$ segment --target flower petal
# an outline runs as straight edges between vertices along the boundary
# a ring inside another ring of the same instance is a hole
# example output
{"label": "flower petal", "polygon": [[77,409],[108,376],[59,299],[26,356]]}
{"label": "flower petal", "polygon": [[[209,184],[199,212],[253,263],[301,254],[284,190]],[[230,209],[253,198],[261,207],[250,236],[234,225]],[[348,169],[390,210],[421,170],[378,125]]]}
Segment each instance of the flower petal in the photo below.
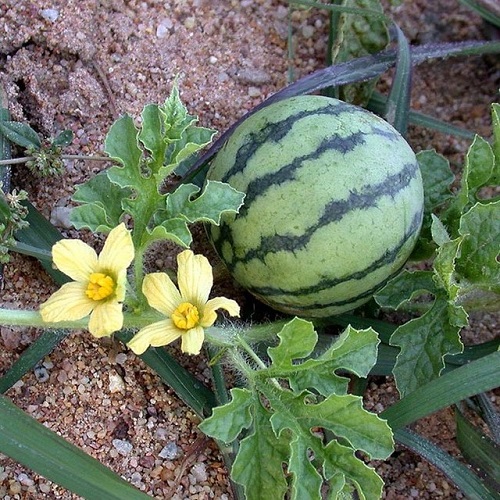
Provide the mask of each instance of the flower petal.
{"label": "flower petal", "polygon": [[98,338],[111,335],[112,333],[121,329],[123,325],[123,320],[122,305],[115,301],[105,302],[97,303],[92,313],[91,312],[88,329],[92,335]]}
{"label": "flower petal", "polygon": [[75,282],[65,284],[57,291],[44,303],[40,307],[40,311],[42,318],[45,322],[50,322],[71,321],[83,318],[90,314],[90,313],[95,306],[96,302],[88,298],[85,293],[86,288],[86,284]]}
{"label": "flower petal", "polygon": [[126,294],[127,280],[127,274],[126,269],[125,269],[118,273],[114,297],[117,302],[123,302],[125,298]]}
{"label": "flower petal", "polygon": [[216,310],[221,308],[226,310],[231,316],[235,316],[239,317],[240,311],[240,307],[236,301],[222,297],[217,297],[209,300],[206,304],[203,311],[203,316],[200,322],[201,326],[206,327],[212,326],[215,321],[217,317]]}
{"label": "flower petal", "polygon": [[91,273],[96,271],[98,259],[95,250],[81,240],[64,239],[57,242],[52,249],[52,255],[54,263],[59,270],[74,280],[82,282],[87,281]]}
{"label": "flower petal", "polygon": [[143,281],[142,290],[148,301],[149,305],[166,316],[170,316],[182,301],[179,291],[172,281],[166,273],[153,273],[146,275]]}
{"label": "flower petal", "polygon": [[188,354],[193,355],[197,355],[200,353],[201,349],[204,339],[204,329],[199,326],[186,331],[188,332],[182,334],[181,341],[181,351]]}
{"label": "flower petal", "polygon": [[129,267],[134,257],[134,247],[130,231],[128,231],[123,223],[122,223],[110,231],[103,248],[99,256],[99,267],[104,270],[108,270],[113,271],[117,274],[125,269]]}
{"label": "flower petal", "polygon": [[179,267],[178,272],[178,281],[179,289],[183,298],[187,301],[192,303],[198,307],[202,307],[207,302],[213,283],[213,279],[212,268],[207,258],[202,255],[195,255],[191,250],[185,250],[179,254],[177,258]]}
{"label": "flower petal", "polygon": [[146,351],[149,346],[158,347],[169,344],[181,336],[181,330],[175,327],[175,326],[170,319],[166,319],[147,326],[138,332],[127,345],[134,353],[141,354]]}

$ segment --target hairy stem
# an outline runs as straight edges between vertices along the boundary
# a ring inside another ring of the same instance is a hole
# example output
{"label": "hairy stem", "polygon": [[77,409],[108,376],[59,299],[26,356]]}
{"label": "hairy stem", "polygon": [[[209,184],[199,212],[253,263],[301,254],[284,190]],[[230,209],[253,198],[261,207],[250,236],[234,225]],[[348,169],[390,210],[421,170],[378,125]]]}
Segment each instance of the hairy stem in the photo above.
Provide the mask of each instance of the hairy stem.
{"label": "hairy stem", "polygon": [[[29,326],[49,329],[53,328],[66,329],[87,329],[88,317],[77,320],[56,322],[44,322],[39,311],[19,310],[0,308],[0,325],[7,326]],[[146,326],[162,318],[163,317],[154,311],[147,311],[138,315],[130,313],[124,313],[124,323],[123,328],[127,328],[134,329]]]}
{"label": "hairy stem", "polygon": [[[76,155],[61,155],[61,159],[66,160],[74,160],[97,161],[114,161],[108,157],[98,156]],[[29,156],[25,157],[19,157],[17,158],[0,160],[0,165],[9,165],[20,164],[35,160],[37,158],[34,156]]]}

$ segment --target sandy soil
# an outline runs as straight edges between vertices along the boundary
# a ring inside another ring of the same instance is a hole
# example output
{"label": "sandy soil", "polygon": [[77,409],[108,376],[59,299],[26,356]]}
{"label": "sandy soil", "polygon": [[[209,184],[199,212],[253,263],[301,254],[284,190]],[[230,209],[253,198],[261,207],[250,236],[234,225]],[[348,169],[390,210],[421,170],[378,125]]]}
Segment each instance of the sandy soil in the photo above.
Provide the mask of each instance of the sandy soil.
{"label": "sandy soil", "polygon": [[[292,17],[294,52],[292,60],[287,60],[287,38],[288,26],[286,2],[275,0],[129,0],[5,0],[0,6],[0,82],[7,88],[13,119],[26,121],[47,137],[69,127],[76,138],[68,153],[93,154],[101,152],[105,134],[115,118],[125,112],[137,116],[146,103],[164,101],[176,76],[183,99],[192,114],[199,115],[201,124],[224,131],[233,121],[287,83],[290,62],[296,78],[322,66],[325,57],[327,16],[319,11],[295,11]],[[7,395],[24,410],[156,498],[191,499],[232,498],[227,473],[215,445],[196,430],[197,419],[136,357],[111,341],[96,342],[85,332],[71,334],[43,364],[43,369],[24,378]],[[413,107],[486,136],[490,135],[489,106],[497,97],[500,66],[492,57],[439,61],[423,65],[414,73]],[[492,34],[476,16],[455,1],[408,0],[390,10],[412,44],[484,38]],[[67,235],[95,242],[93,235],[78,233],[67,224],[66,211],[74,186],[104,167],[103,163],[68,161],[63,177],[40,181],[18,166],[12,183],[27,190],[33,203]],[[385,498],[462,498],[440,473],[413,454],[400,449],[388,461],[375,465],[386,482]],[[34,260],[15,256],[5,270],[5,284],[0,301],[3,306],[35,308],[55,290],[54,284]],[[7,499],[68,499],[77,497],[0,455],[0,497]],[[468,142],[412,126],[409,139],[415,150],[434,148],[448,156],[455,166],[460,164]],[[39,333],[30,329],[0,328],[0,374]],[[454,452],[454,421],[449,410],[418,423],[418,429]],[[397,399],[391,380],[373,379],[366,406],[378,412]],[[478,318],[465,336],[472,342],[495,335],[496,318]],[[159,269],[171,263],[176,251],[170,247],[159,249],[153,263]],[[211,383],[202,358],[188,363],[204,382]]]}

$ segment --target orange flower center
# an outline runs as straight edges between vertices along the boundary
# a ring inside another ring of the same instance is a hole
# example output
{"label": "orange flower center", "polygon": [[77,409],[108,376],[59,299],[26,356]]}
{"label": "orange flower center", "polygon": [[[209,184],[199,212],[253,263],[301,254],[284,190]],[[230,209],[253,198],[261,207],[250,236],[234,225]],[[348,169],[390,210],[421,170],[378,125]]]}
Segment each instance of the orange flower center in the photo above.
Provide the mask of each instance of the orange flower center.
{"label": "orange flower center", "polygon": [[87,297],[93,300],[98,301],[106,298],[113,294],[115,287],[115,283],[112,277],[103,273],[92,273],[90,276],[89,281],[86,292]]}
{"label": "orange flower center", "polygon": [[190,303],[186,302],[182,303],[176,308],[171,317],[174,324],[178,329],[188,330],[198,325],[200,317],[197,307]]}

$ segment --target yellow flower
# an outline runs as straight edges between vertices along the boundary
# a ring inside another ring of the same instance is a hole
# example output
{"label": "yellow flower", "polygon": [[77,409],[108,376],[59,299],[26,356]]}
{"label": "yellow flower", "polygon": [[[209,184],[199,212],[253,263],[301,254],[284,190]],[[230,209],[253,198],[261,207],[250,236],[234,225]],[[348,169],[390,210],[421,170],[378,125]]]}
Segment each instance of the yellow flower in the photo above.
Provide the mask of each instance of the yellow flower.
{"label": "yellow flower", "polygon": [[134,257],[134,247],[130,233],[122,223],[111,231],[99,256],[90,246],[79,240],[61,240],[54,245],[52,251],[53,261],[57,268],[74,280],[65,284],[44,303],[40,307],[41,318],[46,322],[72,321],[82,319],[90,314],[88,328],[91,334],[97,337],[107,336],[121,328],[123,324],[122,302],[125,298],[126,278],[126,271]]}
{"label": "yellow flower", "polygon": [[186,250],[178,255],[178,289],[166,273],[157,273],[149,274],[144,278],[142,290],[151,307],[163,314],[168,318],[147,326],[139,331],[127,345],[137,354],[142,354],[149,346],[158,347],[166,345],[181,337],[181,351],[190,354],[199,354],[204,338],[204,329],[213,325],[217,317],[216,309],[223,308],[232,316],[239,316],[239,305],[234,301],[221,296],[209,300],[209,296],[213,282],[212,269],[207,259],[202,255],[194,255],[192,251]]}

